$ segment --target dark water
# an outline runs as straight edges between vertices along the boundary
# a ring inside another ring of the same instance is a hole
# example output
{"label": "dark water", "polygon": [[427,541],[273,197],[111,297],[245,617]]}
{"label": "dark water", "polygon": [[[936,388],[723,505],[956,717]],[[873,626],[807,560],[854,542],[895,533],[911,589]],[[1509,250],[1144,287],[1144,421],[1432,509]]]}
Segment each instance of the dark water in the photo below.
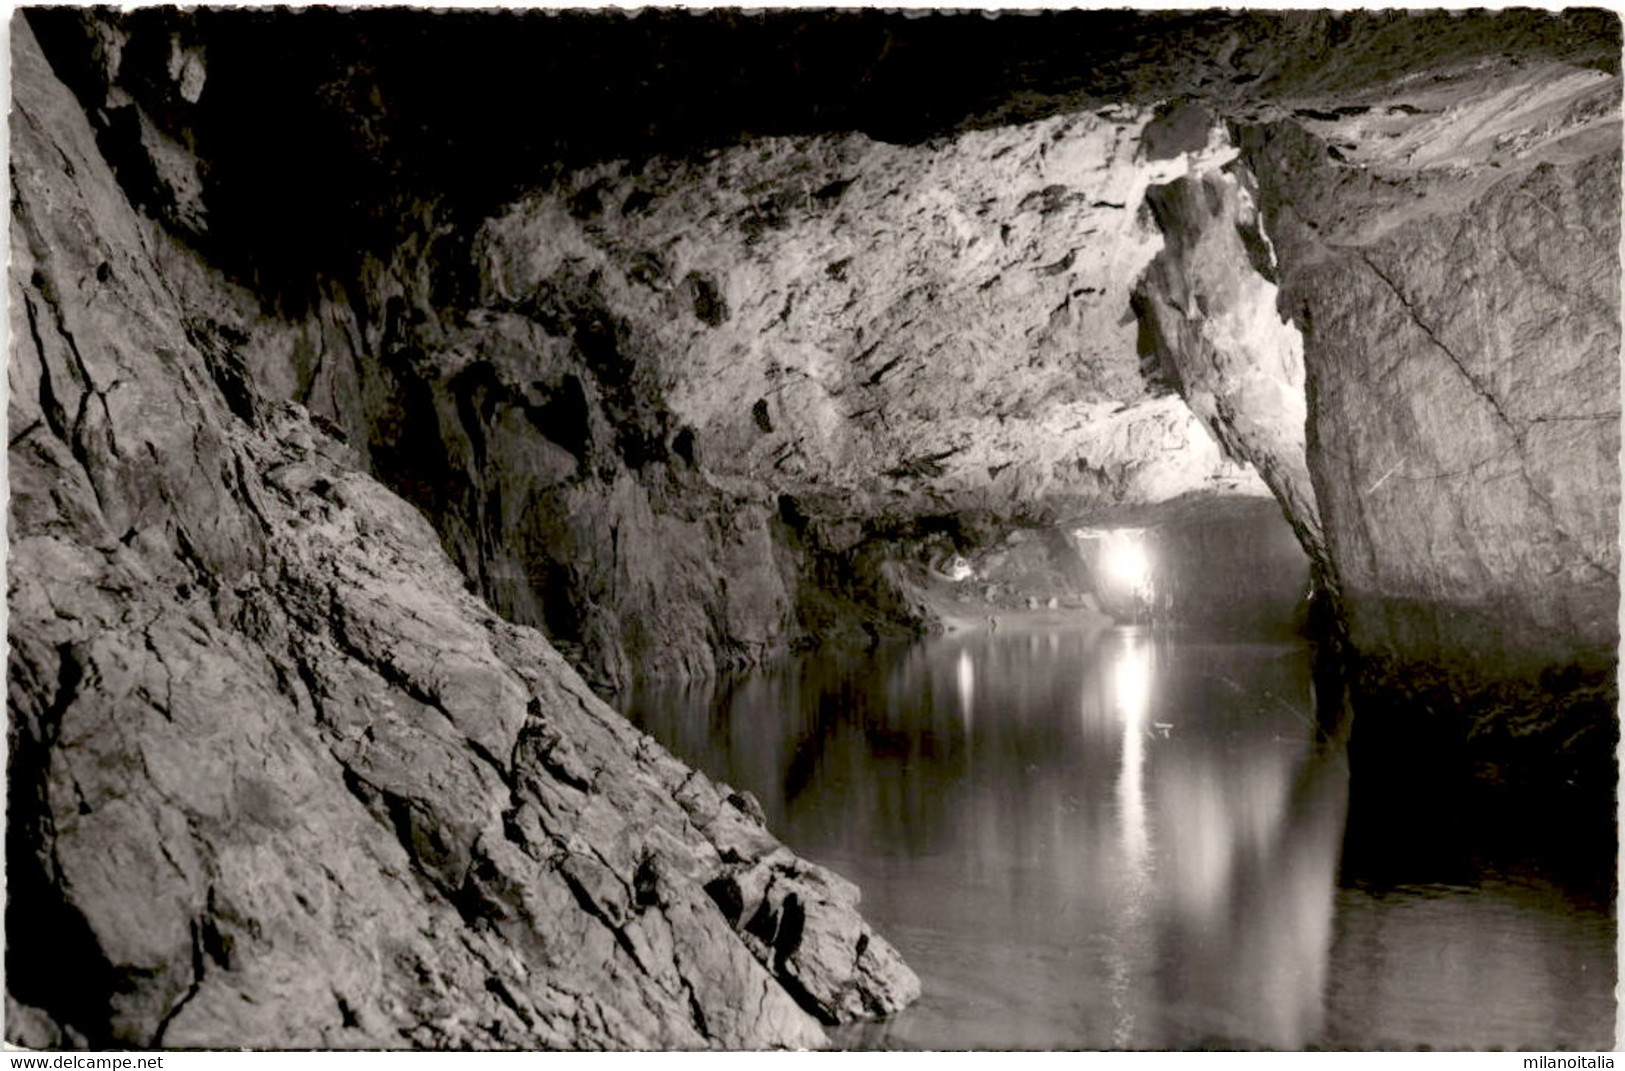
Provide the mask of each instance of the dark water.
{"label": "dark water", "polygon": [[[760,798],[776,833],[794,849],[858,882],[866,915],[918,971],[926,991],[917,1005],[888,1022],[843,1029],[836,1041],[852,1047],[1002,1048],[1387,1047],[1599,1049],[1613,1046],[1615,933],[1606,883],[1567,883],[1524,859],[1510,864],[1476,855],[1442,881],[1404,882],[1404,872],[1373,881],[1344,865],[1351,782],[1346,749],[1315,727],[1309,651],[1300,644],[1199,643],[1117,628],[1096,632],[952,635],[870,655],[815,655],[735,680],[681,689],[644,689],[624,704],[632,718],[683,758]],[[1383,828],[1376,842],[1408,834]]]}

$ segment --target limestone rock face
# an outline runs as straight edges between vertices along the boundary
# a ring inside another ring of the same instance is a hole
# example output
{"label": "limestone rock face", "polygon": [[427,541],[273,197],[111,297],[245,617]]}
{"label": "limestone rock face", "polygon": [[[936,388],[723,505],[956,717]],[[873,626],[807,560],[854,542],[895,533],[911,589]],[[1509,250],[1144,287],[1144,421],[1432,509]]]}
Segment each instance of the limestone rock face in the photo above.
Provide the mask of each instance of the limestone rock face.
{"label": "limestone rock face", "polygon": [[1168,242],[1142,279],[1137,302],[1165,371],[1228,447],[1257,464],[1315,557],[1370,681],[1398,688],[1504,756],[1541,738],[1548,753],[1604,757],[1614,734],[1609,674],[1618,642],[1619,82],[1607,72],[1500,58],[1369,88],[1332,107],[1320,102],[1268,123],[1231,125],[1243,151],[1240,160],[1156,187],[1148,195]]}
{"label": "limestone rock face", "polygon": [[1303,329],[1310,412],[1309,462],[1355,645],[1373,654],[1464,663],[1492,675],[1572,663],[1605,664],[1617,649],[1618,562],[1619,146],[1618,80],[1600,72],[1509,68],[1405,88],[1406,98],[1308,131],[1271,127],[1249,132],[1243,142],[1282,265],[1282,305]]}
{"label": "limestone rock face", "polygon": [[[641,519],[622,513],[613,554],[586,538],[571,558],[559,562],[557,491],[512,484],[496,489],[506,534],[488,541],[519,566],[550,558],[587,579],[612,559],[620,570],[652,570],[647,588],[611,577],[582,602],[592,631],[621,636],[625,657],[599,642],[600,659],[660,669],[657,651],[686,651],[702,636],[714,648],[762,651],[807,630],[802,577],[833,573],[805,560],[844,556],[873,533],[909,529],[919,517],[964,516],[1048,524],[1107,508],[1206,493],[1263,494],[1256,477],[1226,457],[1178,399],[1148,392],[1135,359],[1125,286],[1155,249],[1155,236],[1135,211],[1147,180],[1188,166],[1184,154],[1151,169],[1133,162],[1137,135],[1150,113],[1066,119],[964,137],[941,147],[903,149],[856,137],[763,141],[697,162],[654,161],[638,169],[615,163],[569,175],[490,220],[473,243],[479,306],[440,350],[490,365],[505,386],[538,374],[537,352],[558,354],[556,376],[578,382],[604,423],[588,420],[591,440],[615,445],[600,470],[626,468],[608,499],[649,502]],[[532,426],[515,436],[490,435],[494,472],[536,471],[517,462],[536,440]],[[699,516],[728,516],[728,528],[702,530],[680,512],[710,500]],[[590,516],[602,492],[588,484],[571,502],[570,516]],[[522,584],[498,602],[538,607],[547,594]],[[628,631],[630,621],[651,630],[640,643]]]}
{"label": "limestone rock face", "polygon": [[[894,1011],[919,993],[913,974],[856,915],[854,889],[780,847],[741,798],[681,765],[601,703],[537,632],[505,622],[472,595],[420,514],[360,470],[359,457],[312,422],[302,407],[263,399],[228,332],[191,316],[157,262],[179,255],[134,214],[97,150],[86,119],[19,22],[14,25],[11,439],[7,1038],[16,1044],[205,1047],[816,1047],[822,1022]],[[778,906],[745,914],[718,890],[748,872]],[[756,917],[783,918],[766,936]]]}
{"label": "limestone rock face", "polygon": [[1251,173],[1238,161],[1150,188],[1146,196],[1166,243],[1146,270],[1135,292],[1135,305],[1165,376],[1232,454],[1250,461],[1278,499],[1314,564],[1320,585],[1335,594],[1335,578],[1306,459],[1306,408],[1302,334],[1278,309],[1275,257],[1257,210]]}
{"label": "limestone rock face", "polygon": [[1219,488],[1258,492],[1256,481],[1225,459],[1180,406],[1150,397],[1138,366],[1126,289],[1160,244],[1139,210],[1148,184],[1186,172],[1208,149],[1203,140],[1165,161],[1145,161],[1139,144],[1150,110],[1109,109],[911,147],[889,146],[861,136],[763,140],[695,162],[656,160],[636,169],[613,163],[564,177],[555,191],[526,198],[487,223],[476,242],[484,305],[547,314],[591,278],[593,291],[626,333],[691,450],[716,477],[767,484],[833,520],[984,510],[1005,515],[1063,515]]}
{"label": "limestone rock face", "polygon": [[[494,215],[465,249],[441,237],[429,212],[418,235],[386,261],[372,259],[355,289],[330,285],[303,319],[262,314],[247,295],[207,310],[248,338],[243,359],[267,394],[295,398],[347,430],[380,474],[428,514],[456,560],[504,615],[543,627],[609,681],[624,684],[636,673],[701,676],[844,631],[905,626],[919,617],[885,569],[935,517],[968,544],[1017,524],[1051,524],[1190,497],[1269,493],[1244,461],[1230,458],[1179,397],[1146,381],[1137,353],[1128,289],[1160,244],[1153,222],[1139,210],[1148,186],[1235,151],[1206,135],[1149,162],[1138,146],[1155,112],[1128,107],[973,134],[932,146],[897,148],[858,135],[762,141],[695,159],[610,163],[567,174]],[[443,298],[447,276],[471,281],[455,303]]]}

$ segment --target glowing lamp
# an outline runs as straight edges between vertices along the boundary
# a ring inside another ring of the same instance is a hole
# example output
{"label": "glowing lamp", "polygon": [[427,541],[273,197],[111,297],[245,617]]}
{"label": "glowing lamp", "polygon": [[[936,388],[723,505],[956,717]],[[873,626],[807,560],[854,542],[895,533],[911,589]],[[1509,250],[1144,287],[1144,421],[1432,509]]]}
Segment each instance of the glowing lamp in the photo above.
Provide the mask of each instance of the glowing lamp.
{"label": "glowing lamp", "polygon": [[1106,545],[1104,559],[1107,570],[1114,579],[1128,588],[1137,590],[1145,585],[1150,577],[1150,563],[1142,545],[1134,534],[1120,532],[1109,535]]}

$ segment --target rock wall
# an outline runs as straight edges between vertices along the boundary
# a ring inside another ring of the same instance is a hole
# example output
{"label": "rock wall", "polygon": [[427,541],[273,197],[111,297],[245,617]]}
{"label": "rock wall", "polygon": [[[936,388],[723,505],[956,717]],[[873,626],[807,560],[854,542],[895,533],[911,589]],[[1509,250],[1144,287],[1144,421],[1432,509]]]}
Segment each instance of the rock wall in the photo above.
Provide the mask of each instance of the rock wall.
{"label": "rock wall", "polygon": [[207,279],[186,287],[214,304],[198,314],[247,339],[243,358],[267,393],[301,401],[364,447],[373,470],[427,513],[457,561],[505,616],[543,628],[613,684],[639,673],[700,676],[844,633],[867,637],[917,624],[918,608],[881,567],[945,528],[968,549],[1017,525],[1040,526],[1189,497],[1268,494],[1245,463],[1230,459],[1176,395],[1147,380],[1135,351],[1127,287],[1159,245],[1152,222],[1138,210],[1148,184],[1230,150],[1200,138],[1158,162],[1141,159],[1140,132],[1156,121],[1152,109],[1115,109],[904,148],[853,136],[765,140],[695,160],[610,163],[567,174],[494,215],[465,248],[438,231],[432,213],[389,261],[367,260],[360,283],[328,283],[306,318],[264,312],[249,293],[223,307]]}
{"label": "rock wall", "polygon": [[[1390,617],[1387,600],[1433,601],[1477,619],[1438,641],[1441,654],[1459,646],[1495,659],[1526,645],[1534,655],[1555,659],[1604,654],[1616,646],[1618,374],[1617,150],[1562,164],[1544,163],[1505,178],[1455,212],[1415,220],[1372,241],[1287,261],[1288,303],[1305,324],[1315,435],[1310,457],[1357,640],[1365,647],[1408,647],[1425,657],[1427,636],[1406,634],[1403,609]],[[1505,640],[1471,634],[1499,617]],[[1323,250],[1312,216],[1297,232]],[[1277,137],[1261,153],[1279,152],[1291,139]],[[1293,202],[1291,214],[1300,218],[1308,207]]]}
{"label": "rock wall", "polygon": [[1141,344],[1156,358],[1160,371],[1231,453],[1250,462],[1271,489],[1313,563],[1319,587],[1329,596],[1336,597],[1336,579],[1307,463],[1306,436],[1307,417],[1302,337],[1297,327],[1279,311],[1275,254],[1257,211],[1255,181],[1244,164],[1234,161],[1219,168],[1208,168],[1147,190],[1147,201],[1166,243],[1141,277],[1133,298],[1144,332]]}
{"label": "rock wall", "polygon": [[13,23],[9,625],[6,1036],[17,1045],[118,1047],[812,1047],[823,1043],[821,1024],[897,1010],[920,992],[916,978],[855,913],[858,891],[835,875],[793,856],[763,828],[754,802],[684,767],[601,703],[537,631],[507,623],[471,594],[420,514],[361,470],[361,459],[295,405],[265,399],[219,325],[198,321],[175,290],[178,251],[134,213],[99,152],[84,113],[44,62],[25,21]]}
{"label": "rock wall", "polygon": [[1613,671],[1618,646],[1619,384],[1619,81],[1606,73],[1507,64],[1404,88],[1406,97],[1358,114],[1305,119],[1303,128],[1267,127],[1244,134],[1243,145],[1282,265],[1282,305],[1303,329],[1310,415],[1309,460],[1351,639],[1372,677],[1454,721],[1464,715],[1478,746],[1507,757],[1538,751],[1585,763],[1593,778],[1609,780],[1615,725]]}
{"label": "rock wall", "polygon": [[1350,94],[1338,107],[1304,106],[1269,122],[1231,124],[1242,158],[1149,191],[1168,244],[1143,277],[1136,299],[1162,368],[1229,447],[1254,461],[1287,510],[1337,605],[1366,686],[1394,698],[1445,736],[1505,760],[1539,750],[1604,780],[1615,729],[1612,671],[1618,645],[1619,375],[1619,84],[1617,74],[1502,58]]}
{"label": "rock wall", "polygon": [[[963,137],[945,145],[904,149],[860,137],[763,141],[698,162],[655,161],[636,169],[616,163],[574,174],[490,220],[474,243],[481,303],[493,320],[569,335],[589,365],[624,360],[632,395],[653,404],[606,397],[618,434],[652,463],[678,464],[742,498],[782,502],[810,543],[826,553],[845,551],[871,532],[911,532],[927,517],[1044,524],[1107,507],[1206,493],[1261,493],[1257,480],[1223,455],[1174,397],[1152,397],[1134,360],[1123,284],[1154,248],[1155,237],[1132,210],[1153,170],[1134,165],[1135,134],[1149,116],[1130,113],[1059,120]],[[735,554],[726,584],[743,584],[744,599],[730,603],[723,635],[740,635],[786,589],[753,579],[752,556]],[[607,329],[583,326],[583,302]],[[1168,173],[1187,166],[1183,156],[1162,165]]]}

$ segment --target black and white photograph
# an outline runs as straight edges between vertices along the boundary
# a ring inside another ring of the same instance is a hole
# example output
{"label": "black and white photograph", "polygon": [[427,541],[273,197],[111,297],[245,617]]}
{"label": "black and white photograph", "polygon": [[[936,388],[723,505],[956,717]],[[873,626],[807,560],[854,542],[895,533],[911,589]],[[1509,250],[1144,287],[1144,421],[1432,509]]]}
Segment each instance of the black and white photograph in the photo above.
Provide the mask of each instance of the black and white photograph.
{"label": "black and white photograph", "polygon": [[1485,1069],[1610,1067],[1617,1042],[1622,19],[1614,9],[103,6],[9,8],[4,1038],[13,1069],[27,1051],[142,1056],[259,1053],[693,1051],[1498,1053]]}

